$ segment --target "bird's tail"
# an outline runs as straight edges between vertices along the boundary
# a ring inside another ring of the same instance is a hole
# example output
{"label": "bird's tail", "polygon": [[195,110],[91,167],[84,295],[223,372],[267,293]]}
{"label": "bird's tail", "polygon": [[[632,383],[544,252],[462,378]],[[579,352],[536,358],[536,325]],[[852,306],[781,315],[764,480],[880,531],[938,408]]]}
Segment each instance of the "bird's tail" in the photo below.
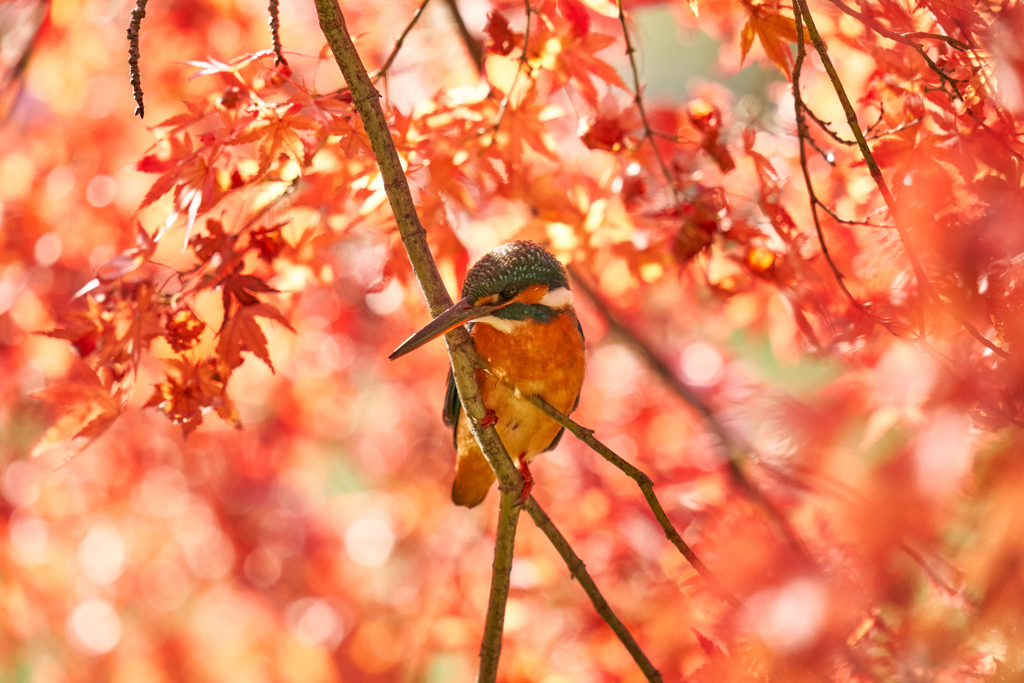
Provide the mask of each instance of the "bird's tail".
{"label": "bird's tail", "polygon": [[457,506],[474,507],[482,502],[495,480],[495,476],[490,466],[478,448],[472,448],[464,453],[459,453],[457,458],[455,479],[452,490],[452,500]]}

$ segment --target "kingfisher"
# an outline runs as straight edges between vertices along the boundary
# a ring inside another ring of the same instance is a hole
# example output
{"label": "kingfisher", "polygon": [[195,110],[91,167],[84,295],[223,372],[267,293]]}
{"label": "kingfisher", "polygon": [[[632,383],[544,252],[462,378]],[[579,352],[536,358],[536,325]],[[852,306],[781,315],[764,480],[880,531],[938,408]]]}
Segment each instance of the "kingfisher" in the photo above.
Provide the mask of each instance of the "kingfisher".
{"label": "kingfisher", "polygon": [[[565,430],[523,397],[537,394],[565,415],[577,408],[585,371],[584,335],[575,311],[564,266],[552,255],[534,242],[516,241],[499,246],[481,258],[468,272],[462,289],[462,298],[399,346],[389,357],[393,361],[460,325],[468,323],[477,351],[491,371],[477,370],[477,380],[488,414],[482,423],[494,426],[502,443],[519,468],[524,480],[523,502],[528,497],[534,481],[527,464],[539,454],[555,448]],[[482,502],[496,478],[471,432],[468,416],[463,412],[450,368],[442,420],[453,429],[456,463],[452,500],[457,506],[474,507]],[[520,395],[503,382],[509,382],[519,389]]]}

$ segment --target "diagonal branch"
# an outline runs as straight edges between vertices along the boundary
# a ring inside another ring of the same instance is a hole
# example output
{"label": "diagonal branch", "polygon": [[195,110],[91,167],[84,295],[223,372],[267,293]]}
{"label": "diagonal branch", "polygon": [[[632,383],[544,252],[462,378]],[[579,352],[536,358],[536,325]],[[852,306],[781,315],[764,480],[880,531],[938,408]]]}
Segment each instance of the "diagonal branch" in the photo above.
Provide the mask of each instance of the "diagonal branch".
{"label": "diagonal branch", "polygon": [[742,463],[752,450],[748,446],[742,445],[725,429],[708,406],[677,378],[664,362],[628,327],[622,323],[603,299],[573,268],[569,266],[568,271],[576,284],[587,296],[608,324],[610,329],[626,340],[673,392],[698,412],[712,432],[716,435],[726,452],[732,479],[748,497],[764,510],[769,519],[794,554],[810,567],[814,562],[802,541],[785,518],[744,473]]}
{"label": "diagonal branch", "polygon": [[631,464],[595,438],[593,430],[583,427],[556,409],[539,396],[531,395],[526,397],[533,405],[557,422],[588,446],[636,482],[668,539],[707,583],[713,592],[721,599],[737,609],[742,608],[742,603],[718,582],[716,577],[682,538],[669,519],[654,491],[653,483],[649,476]]}
{"label": "diagonal branch", "polygon": [[968,45],[949,36],[939,34],[923,32],[900,33],[887,29],[883,24],[872,17],[851,8],[840,0],[828,0],[843,12],[852,17],[857,19],[884,37],[910,47],[920,49],[920,45],[914,41],[918,39],[929,39],[944,42],[958,50],[965,51],[971,49]]}
{"label": "diagonal branch", "polygon": [[269,0],[268,8],[269,20],[269,26],[271,33],[273,50],[275,55],[275,66],[282,65],[287,66],[288,64],[282,53],[282,48],[280,38],[279,0]]}
{"label": "diagonal branch", "polygon": [[[315,0],[320,25],[352,94],[352,100],[367,133],[400,234],[418,281],[434,315],[438,315],[452,304],[429,250],[425,231],[416,212],[412,195],[375,89],[348,32],[338,0]],[[480,396],[474,370],[480,361],[468,332],[460,326],[448,333],[446,339],[458,391],[474,435],[499,481],[501,500],[491,590],[481,650],[481,665],[478,680],[484,683],[495,682],[501,648],[501,640],[519,509],[516,504],[522,492],[523,481],[492,426],[483,426],[487,410]]]}
{"label": "diagonal branch", "polygon": [[540,530],[543,531],[565,562],[573,578],[577,580],[590,599],[596,611],[615,633],[634,659],[649,682],[662,682],[662,677],[641,649],[626,627],[619,619],[601,593],[587,570],[586,566],[535,499],[531,497],[526,502],[525,509]]}
{"label": "diagonal branch", "polygon": [[[834,218],[835,214],[818,197],[809,171],[806,144],[818,149],[814,143],[805,118],[810,118],[835,139],[843,144],[855,145],[858,143],[840,138],[829,129],[825,123],[818,118],[803,100],[800,82],[803,64],[806,57],[803,35],[803,21],[800,13],[795,13],[795,22],[798,41],[792,76],[792,86],[798,142],[800,165],[808,194],[812,218],[821,251],[826,263],[829,267],[840,290],[853,306],[871,321],[883,327],[896,337],[906,336],[897,330],[907,329],[893,321],[878,316],[868,306],[857,299],[847,286],[845,277],[834,260],[828,246],[819,214],[819,209],[823,209]],[[925,331],[922,326],[918,338],[923,338]]]}
{"label": "diagonal branch", "polygon": [[530,0],[524,0],[526,15],[526,23],[525,27],[522,51],[517,66],[517,70],[510,87],[500,103],[499,108],[494,121],[491,127],[491,144],[497,139],[497,132],[506,113],[517,84],[524,67],[528,67],[528,51],[532,20],[532,16],[533,10],[530,4]]}
{"label": "diagonal branch", "polygon": [[374,84],[382,78],[386,78],[388,72],[404,44],[406,38],[418,21],[430,0],[424,0],[415,12],[403,31],[398,38],[391,52],[386,59],[383,65],[377,71],[371,79]]}
{"label": "diagonal branch", "polygon": [[456,0],[445,0],[449,8],[453,21],[468,52],[477,70],[478,74],[482,74],[484,59],[483,51],[480,44],[471,34],[468,29],[458,8]]}

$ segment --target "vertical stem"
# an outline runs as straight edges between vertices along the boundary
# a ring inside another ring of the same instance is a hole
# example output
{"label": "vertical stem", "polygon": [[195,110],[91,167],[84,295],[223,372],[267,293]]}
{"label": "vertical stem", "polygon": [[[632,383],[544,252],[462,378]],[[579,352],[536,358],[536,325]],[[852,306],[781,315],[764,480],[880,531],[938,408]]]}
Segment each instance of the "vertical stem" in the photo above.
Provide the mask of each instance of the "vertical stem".
{"label": "vertical stem", "polygon": [[480,666],[477,683],[493,683],[496,679],[502,644],[502,635],[508,594],[510,586],[510,574],[513,562],[514,543],[520,509],[518,505],[519,493],[511,491],[499,486],[500,498],[498,525],[491,579],[491,585],[483,639],[480,650]]}
{"label": "vertical stem", "polygon": [[[400,234],[418,280],[433,314],[438,315],[452,304],[427,245],[426,232],[417,215],[412,195],[375,89],[348,32],[338,0],[315,0],[321,27],[352,94],[352,100],[367,133]],[[495,680],[501,647],[501,640],[519,508],[515,506],[522,491],[522,479],[493,428],[480,426],[487,413],[479,392],[475,372],[480,362],[467,331],[461,326],[446,334],[455,380],[475,437],[499,481],[501,500],[491,591],[481,652],[481,672],[479,680],[488,683]]]}
{"label": "vertical stem", "polygon": [[131,12],[130,26],[127,30],[127,36],[129,43],[129,55],[130,81],[132,86],[134,99],[137,105],[135,112],[140,118],[144,118],[144,105],[139,64],[140,55],[139,40],[139,33],[142,19],[146,16],[146,10],[147,0],[137,0],[135,8]]}

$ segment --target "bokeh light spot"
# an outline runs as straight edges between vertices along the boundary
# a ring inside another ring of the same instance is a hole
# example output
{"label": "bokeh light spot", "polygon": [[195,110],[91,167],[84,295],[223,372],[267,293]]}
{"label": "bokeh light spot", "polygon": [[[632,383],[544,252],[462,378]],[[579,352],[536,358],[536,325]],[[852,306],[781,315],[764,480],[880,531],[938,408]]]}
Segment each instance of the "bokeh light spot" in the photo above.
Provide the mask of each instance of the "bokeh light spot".
{"label": "bokeh light spot", "polygon": [[98,208],[102,208],[112,203],[116,197],[117,189],[117,185],[114,179],[110,176],[101,174],[94,177],[90,180],[86,188],[86,200],[92,206]]}
{"label": "bokeh light spot", "polygon": [[714,386],[723,376],[724,365],[722,357],[715,348],[703,342],[694,342],[686,347],[681,354],[681,368],[684,378],[689,385],[700,387]]}
{"label": "bokeh light spot", "polygon": [[34,255],[37,263],[43,266],[49,266],[56,262],[61,255],[63,247],[62,241],[59,235],[51,232],[40,236],[36,242],[34,248]]}
{"label": "bokeh light spot", "polygon": [[375,313],[381,316],[385,316],[395,312],[401,305],[404,299],[404,290],[396,279],[391,279],[387,286],[378,292],[370,292],[366,294],[365,299],[368,308]]}
{"label": "bokeh light spot", "polygon": [[757,633],[768,646],[780,653],[792,653],[810,646],[817,636],[826,616],[828,597],[825,587],[818,581],[801,577],[777,589],[761,591],[748,600],[748,610]]}
{"label": "bokeh light spot", "polygon": [[394,545],[395,539],[394,533],[390,525],[384,520],[377,517],[368,516],[359,518],[352,522],[345,534],[344,541],[345,550],[352,561],[364,567],[376,567],[382,565],[389,558]]}
{"label": "bokeh light spot", "polygon": [[40,469],[32,462],[24,460],[15,460],[6,467],[0,480],[0,489],[7,500],[13,505],[19,507],[25,507],[30,505],[38,499],[41,490],[40,477]]}
{"label": "bokeh light spot", "polygon": [[13,517],[9,523],[8,528],[9,537],[12,548],[15,552],[15,558],[19,563],[27,565],[37,564],[43,561],[47,556],[49,535],[47,523],[37,518],[19,515]]}
{"label": "bokeh light spot", "polygon": [[344,634],[343,622],[336,609],[323,599],[306,598],[293,603],[288,610],[288,616],[296,636],[300,640],[311,645],[324,645],[332,649],[338,645]]}
{"label": "bokeh light spot", "polygon": [[96,655],[104,654],[114,649],[121,640],[122,632],[121,620],[114,609],[107,601],[100,599],[89,599],[79,604],[72,612],[67,622],[67,629],[72,643],[85,653]]}
{"label": "bokeh light spot", "polygon": [[126,551],[124,542],[120,534],[115,528],[104,525],[98,525],[91,528],[79,545],[78,558],[79,565],[85,575],[93,582],[102,585],[106,585],[113,582],[121,575],[126,557]]}

